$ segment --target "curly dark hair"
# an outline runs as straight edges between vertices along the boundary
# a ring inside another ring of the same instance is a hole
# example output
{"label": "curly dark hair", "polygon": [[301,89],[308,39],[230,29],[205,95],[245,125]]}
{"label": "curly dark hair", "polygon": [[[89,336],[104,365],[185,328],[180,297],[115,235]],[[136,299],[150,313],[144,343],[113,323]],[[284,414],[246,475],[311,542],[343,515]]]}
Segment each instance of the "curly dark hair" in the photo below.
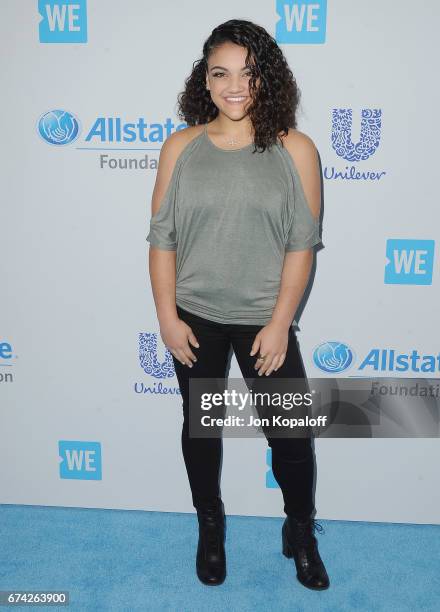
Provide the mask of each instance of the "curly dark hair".
{"label": "curly dark hair", "polygon": [[[288,128],[297,128],[296,113],[300,98],[300,91],[283,53],[272,36],[264,28],[246,20],[232,19],[216,27],[203,45],[203,57],[194,62],[191,74],[185,81],[185,90],[178,95],[177,116],[191,126],[207,123],[215,118],[219,112],[206,88],[206,75],[208,68],[208,59],[212,51],[226,42],[232,42],[247,49],[246,65],[251,71],[252,75],[249,81],[249,90],[252,102],[247,111],[253,126],[255,147],[264,150],[271,147],[277,140],[280,133],[285,136],[288,132]],[[256,89],[256,81],[260,77],[260,86]]]}

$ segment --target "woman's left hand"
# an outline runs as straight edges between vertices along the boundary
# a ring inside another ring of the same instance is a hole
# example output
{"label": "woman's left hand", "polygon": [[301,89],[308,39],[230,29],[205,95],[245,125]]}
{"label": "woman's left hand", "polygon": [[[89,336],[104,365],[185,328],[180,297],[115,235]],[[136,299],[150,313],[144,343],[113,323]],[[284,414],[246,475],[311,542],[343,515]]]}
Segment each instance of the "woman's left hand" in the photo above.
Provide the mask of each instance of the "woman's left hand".
{"label": "woman's left hand", "polygon": [[289,328],[272,321],[271,321],[258,332],[253,343],[250,355],[255,355],[265,357],[264,362],[257,360],[254,367],[258,370],[258,375],[266,374],[266,376],[270,375],[272,371],[279,369],[283,363],[285,359],[287,351],[289,335]]}

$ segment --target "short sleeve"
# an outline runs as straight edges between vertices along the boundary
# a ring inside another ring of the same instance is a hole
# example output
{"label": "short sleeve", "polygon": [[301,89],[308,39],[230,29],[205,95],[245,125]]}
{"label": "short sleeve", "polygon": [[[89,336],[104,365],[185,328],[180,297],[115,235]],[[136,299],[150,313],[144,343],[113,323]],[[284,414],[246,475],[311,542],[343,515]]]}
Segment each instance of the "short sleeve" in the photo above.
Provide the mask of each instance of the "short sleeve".
{"label": "short sleeve", "polygon": [[310,248],[322,242],[319,225],[319,218],[316,220],[312,213],[304,192],[299,174],[290,154],[286,150],[286,154],[289,160],[289,166],[291,178],[291,183],[288,190],[288,199],[289,209],[294,212],[291,215],[291,224],[287,236],[285,247],[285,252],[305,250]]}
{"label": "short sleeve", "polygon": [[160,204],[158,211],[151,217],[150,222],[149,232],[146,239],[150,244],[150,246],[165,250],[173,251],[177,249],[176,214],[176,202],[178,194],[178,181],[180,166],[180,160],[178,160],[173,170],[171,178],[164,196]]}

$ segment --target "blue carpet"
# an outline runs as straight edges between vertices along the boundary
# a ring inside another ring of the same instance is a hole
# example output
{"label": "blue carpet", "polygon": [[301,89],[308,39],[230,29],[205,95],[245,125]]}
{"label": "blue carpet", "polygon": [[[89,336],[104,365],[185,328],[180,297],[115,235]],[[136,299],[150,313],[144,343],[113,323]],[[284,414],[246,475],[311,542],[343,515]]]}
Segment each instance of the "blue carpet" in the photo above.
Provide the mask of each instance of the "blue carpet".
{"label": "blue carpet", "polygon": [[[195,575],[195,556],[198,532],[196,514],[11,505],[0,505],[0,590],[67,590],[70,594],[70,606],[38,606],[39,610],[166,611],[178,612],[255,611],[379,611],[440,610],[440,526],[339,521],[318,520],[325,530],[317,535],[320,552],[332,583],[327,591],[316,592],[305,588],[297,581],[293,560],[285,558],[281,552],[281,534],[282,518],[247,517],[227,515],[227,578],[223,585],[212,587],[202,585]],[[20,606],[15,609],[31,609]]]}

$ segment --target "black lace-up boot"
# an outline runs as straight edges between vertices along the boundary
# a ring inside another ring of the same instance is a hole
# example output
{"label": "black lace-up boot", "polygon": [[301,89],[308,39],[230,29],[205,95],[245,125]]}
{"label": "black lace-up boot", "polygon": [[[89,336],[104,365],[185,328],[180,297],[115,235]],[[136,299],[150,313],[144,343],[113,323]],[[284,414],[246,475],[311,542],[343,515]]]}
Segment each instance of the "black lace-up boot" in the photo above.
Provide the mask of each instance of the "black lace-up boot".
{"label": "black lace-up boot", "polygon": [[226,530],[226,520],[223,503],[219,498],[218,500],[198,506],[196,507],[199,524],[199,538],[197,552],[196,563],[197,575],[201,582],[208,585],[219,585],[225,580],[226,574],[226,559],[224,546]]}
{"label": "black lace-up boot", "polygon": [[317,541],[314,535],[315,530],[322,532],[323,530],[322,526],[313,519],[309,518],[300,521],[289,515],[286,518],[282,528],[282,551],[285,556],[289,558],[293,557],[297,571],[297,579],[305,586],[311,589],[318,590],[322,590],[328,588],[330,584],[329,578],[324,565],[319,554]]}

